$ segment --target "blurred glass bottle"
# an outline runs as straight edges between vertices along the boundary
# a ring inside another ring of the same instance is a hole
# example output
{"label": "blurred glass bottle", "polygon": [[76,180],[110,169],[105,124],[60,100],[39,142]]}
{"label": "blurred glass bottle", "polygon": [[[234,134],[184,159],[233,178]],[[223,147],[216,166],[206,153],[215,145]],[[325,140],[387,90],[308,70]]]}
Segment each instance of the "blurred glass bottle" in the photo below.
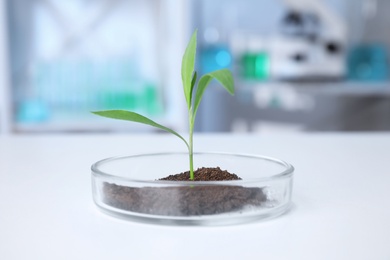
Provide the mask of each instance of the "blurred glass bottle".
{"label": "blurred glass bottle", "polygon": [[232,56],[227,42],[221,34],[221,31],[214,27],[206,28],[203,34],[204,41],[202,41],[200,48],[200,71],[202,74],[221,69],[226,68],[231,69],[232,65]]}
{"label": "blurred glass bottle", "polygon": [[270,59],[268,54],[265,50],[262,43],[261,38],[253,36],[254,37],[249,37],[246,49],[242,55],[240,60],[241,66],[241,75],[244,79],[249,80],[265,80],[269,78],[270,70]]}

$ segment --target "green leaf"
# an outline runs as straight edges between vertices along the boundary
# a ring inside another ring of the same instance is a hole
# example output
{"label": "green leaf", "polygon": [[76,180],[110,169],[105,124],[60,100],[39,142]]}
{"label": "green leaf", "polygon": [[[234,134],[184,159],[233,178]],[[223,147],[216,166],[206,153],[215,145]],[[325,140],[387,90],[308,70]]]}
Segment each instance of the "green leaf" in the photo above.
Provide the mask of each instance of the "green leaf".
{"label": "green leaf", "polygon": [[190,99],[192,103],[192,98],[194,86],[195,86],[197,78],[197,73],[198,72],[194,71],[193,76],[191,83],[190,95]]}
{"label": "green leaf", "polygon": [[182,60],[181,74],[182,78],[182,82],[184,90],[184,93],[188,107],[188,110],[191,106],[192,101],[191,98],[191,90],[193,75],[195,64],[196,51],[197,37],[197,30],[195,30],[187,46],[184,54]]}
{"label": "green leaf", "polygon": [[91,113],[101,116],[109,118],[130,121],[152,126],[168,132],[175,135],[184,141],[188,148],[189,146],[187,142],[183,137],[173,130],[157,123],[146,117],[134,112],[123,110],[106,110],[104,111],[94,111]]}
{"label": "green leaf", "polygon": [[234,94],[234,81],[232,73],[227,69],[222,69],[220,70],[214,71],[204,75],[200,78],[197,89],[194,104],[194,108],[193,112],[195,117],[196,113],[201,101],[203,94],[210,82],[214,79],[218,80],[225,89],[232,95]]}

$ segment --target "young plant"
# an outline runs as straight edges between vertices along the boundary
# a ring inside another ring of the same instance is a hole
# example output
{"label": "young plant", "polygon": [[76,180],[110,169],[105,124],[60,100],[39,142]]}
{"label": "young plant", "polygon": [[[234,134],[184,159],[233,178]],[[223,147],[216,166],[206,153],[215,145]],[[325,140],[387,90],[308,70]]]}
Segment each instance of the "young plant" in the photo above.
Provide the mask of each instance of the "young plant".
{"label": "young plant", "polygon": [[[123,110],[113,110],[99,111],[91,112],[97,115],[109,118],[124,120],[140,123],[152,126],[168,132],[180,138],[187,146],[189,154],[190,180],[194,180],[193,157],[193,133],[196,114],[200,104],[204,92],[211,81],[215,78],[232,96],[234,93],[234,82],[232,74],[228,69],[217,70],[204,75],[197,81],[197,74],[195,70],[195,63],[197,39],[197,30],[195,30],[189,42],[182,59],[181,73],[183,88],[188,110],[189,132],[189,139],[188,141],[175,131],[169,128],[159,124],[146,117],[134,112]],[[193,95],[195,91],[195,97]]]}

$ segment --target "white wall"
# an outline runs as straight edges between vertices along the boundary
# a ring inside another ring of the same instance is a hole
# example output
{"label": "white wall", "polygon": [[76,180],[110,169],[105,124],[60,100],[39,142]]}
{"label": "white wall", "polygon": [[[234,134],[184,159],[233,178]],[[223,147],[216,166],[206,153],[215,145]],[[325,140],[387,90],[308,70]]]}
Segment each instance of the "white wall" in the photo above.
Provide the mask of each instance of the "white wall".
{"label": "white wall", "polygon": [[10,100],[9,91],[8,54],[7,49],[6,26],[6,11],[5,0],[0,0],[0,134],[5,134],[10,132]]}

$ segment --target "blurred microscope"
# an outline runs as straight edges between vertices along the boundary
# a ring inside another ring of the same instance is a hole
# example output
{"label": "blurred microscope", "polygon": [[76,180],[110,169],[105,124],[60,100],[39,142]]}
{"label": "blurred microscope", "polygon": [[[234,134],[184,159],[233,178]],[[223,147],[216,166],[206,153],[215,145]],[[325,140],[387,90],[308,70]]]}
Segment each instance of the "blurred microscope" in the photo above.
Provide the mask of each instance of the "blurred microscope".
{"label": "blurred microscope", "polygon": [[306,81],[335,80],[343,78],[346,72],[345,62],[346,52],[346,39],[347,31],[345,22],[337,13],[332,10],[320,0],[282,0],[282,3],[286,6],[288,10],[281,23],[281,34],[271,39],[269,46],[269,50],[272,61],[270,65],[270,73],[275,79]]}

